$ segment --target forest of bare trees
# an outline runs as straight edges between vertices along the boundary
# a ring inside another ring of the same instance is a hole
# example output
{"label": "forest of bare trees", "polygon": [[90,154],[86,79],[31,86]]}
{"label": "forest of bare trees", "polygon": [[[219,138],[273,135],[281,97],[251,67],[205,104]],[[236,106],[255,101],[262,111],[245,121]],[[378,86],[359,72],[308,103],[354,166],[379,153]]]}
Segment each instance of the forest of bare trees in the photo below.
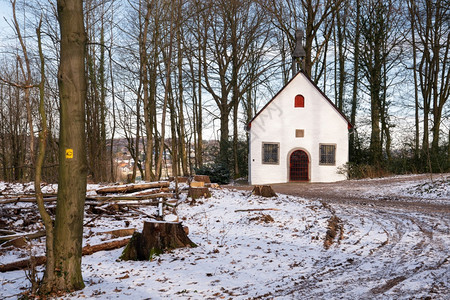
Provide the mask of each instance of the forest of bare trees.
{"label": "forest of bare trees", "polygon": [[[350,170],[352,176],[376,175],[385,172],[442,172],[450,169],[450,18],[450,6],[448,0],[338,0],[84,0],[83,4],[86,35],[85,72],[87,85],[85,111],[85,147],[89,180],[96,182],[118,180],[114,159],[119,150],[118,140],[126,141],[125,146],[134,161],[130,179],[156,180],[164,176],[163,167],[170,157],[170,175],[188,175],[199,169],[213,169],[237,178],[247,176],[247,138],[245,126],[262,106],[291,78],[291,53],[293,49],[295,29],[304,29],[305,71],[356,127],[349,133],[350,151]],[[56,1],[40,1],[6,0],[8,29],[0,36],[0,180],[13,181],[34,180],[39,136],[45,129],[46,154],[42,164],[42,180],[56,181],[58,177],[61,108],[59,100],[58,72],[61,42]],[[42,41],[42,65],[39,53],[38,32]],[[44,127],[40,106],[45,114]]]}

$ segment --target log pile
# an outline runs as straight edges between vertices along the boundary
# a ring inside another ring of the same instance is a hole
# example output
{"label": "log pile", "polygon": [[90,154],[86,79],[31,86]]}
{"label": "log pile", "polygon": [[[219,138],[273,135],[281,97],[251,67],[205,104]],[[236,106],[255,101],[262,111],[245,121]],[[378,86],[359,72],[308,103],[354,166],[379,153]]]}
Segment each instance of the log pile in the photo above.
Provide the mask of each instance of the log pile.
{"label": "log pile", "polygon": [[[100,233],[91,231],[84,237],[88,239],[93,234],[108,234],[110,240],[98,245],[86,245],[83,249],[83,255],[88,255],[97,251],[113,249],[125,246],[130,241],[130,237],[140,235],[146,240],[145,245],[148,250],[144,254],[148,259],[150,252],[155,254],[170,249],[181,247],[193,247],[197,246],[187,237],[188,229],[177,222],[159,222],[154,220],[163,220],[162,214],[164,209],[171,210],[176,217],[176,208],[179,203],[175,192],[168,181],[161,181],[133,184],[126,184],[102,187],[88,193],[85,203],[86,209],[84,227],[94,228],[100,219],[111,218],[115,220],[123,220],[125,228],[116,229]],[[40,218],[34,205],[15,206],[14,203],[36,203],[36,196],[31,193],[26,194],[0,194],[0,206],[4,205],[0,214],[0,251],[22,248],[23,250],[30,245],[31,240],[45,237],[45,231],[42,231],[40,226],[35,226],[40,222]],[[194,199],[212,196],[209,187],[218,185],[212,185],[208,176],[196,176],[185,180],[178,178],[178,182],[187,181],[186,190],[189,186],[188,195]],[[135,232],[135,228],[129,228],[129,218],[139,216],[143,215],[153,221],[145,225],[142,233]],[[30,265],[30,259],[0,265],[0,272],[25,268]],[[56,191],[43,195],[46,208],[52,215],[55,211],[57,196]],[[139,208],[148,205],[158,207],[153,215]],[[45,257],[34,257],[33,264],[45,264]],[[34,226],[34,232],[28,229],[30,225]],[[22,224],[18,226],[9,226],[13,224]]]}
{"label": "log pile", "polygon": [[[127,245],[131,238],[123,238],[125,239],[116,240],[94,245],[87,245],[82,248],[82,255],[90,255],[96,252],[103,251],[112,250],[123,247],[123,246]],[[0,272],[6,272],[15,270],[19,270],[28,268],[31,264],[31,259],[33,259],[36,266],[46,264],[46,256],[38,256],[30,259],[26,259],[4,264],[0,264]]]}
{"label": "log pile", "polygon": [[210,186],[211,188],[211,182],[209,176],[205,175],[195,175],[190,183],[189,189],[188,192],[188,197],[189,197],[194,201],[200,198],[209,198],[211,197],[211,193],[209,189]]}

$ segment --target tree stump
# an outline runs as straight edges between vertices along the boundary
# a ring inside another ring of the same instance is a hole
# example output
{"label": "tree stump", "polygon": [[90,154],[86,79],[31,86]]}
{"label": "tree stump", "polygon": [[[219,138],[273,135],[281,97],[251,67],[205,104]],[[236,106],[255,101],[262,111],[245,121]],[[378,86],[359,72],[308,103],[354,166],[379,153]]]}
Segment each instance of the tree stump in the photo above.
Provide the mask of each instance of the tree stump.
{"label": "tree stump", "polygon": [[151,222],[144,222],[144,227],[142,233],[135,232],[130,241],[124,250],[120,258],[123,260],[152,260],[154,257],[163,253],[167,250],[185,247],[197,247],[197,245],[190,240],[180,222],[167,222],[153,221]]}
{"label": "tree stump", "polygon": [[273,190],[271,186],[267,185],[256,185],[253,190],[252,193],[254,195],[266,197],[277,197],[277,195]]}
{"label": "tree stump", "polygon": [[193,201],[194,200],[204,197],[205,198],[209,198],[211,197],[211,193],[207,187],[190,187],[188,193],[188,197],[191,197]]}

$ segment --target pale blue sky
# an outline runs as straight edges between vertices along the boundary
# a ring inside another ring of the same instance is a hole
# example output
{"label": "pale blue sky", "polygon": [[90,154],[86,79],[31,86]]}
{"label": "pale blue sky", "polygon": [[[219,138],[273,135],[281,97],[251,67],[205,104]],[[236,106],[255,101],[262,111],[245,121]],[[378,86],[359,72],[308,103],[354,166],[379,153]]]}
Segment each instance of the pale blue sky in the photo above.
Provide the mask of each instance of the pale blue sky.
{"label": "pale blue sky", "polygon": [[10,31],[10,27],[7,24],[5,20],[5,16],[9,21],[11,18],[11,6],[9,1],[5,0],[0,0],[0,38],[3,38],[5,33],[8,31]]}

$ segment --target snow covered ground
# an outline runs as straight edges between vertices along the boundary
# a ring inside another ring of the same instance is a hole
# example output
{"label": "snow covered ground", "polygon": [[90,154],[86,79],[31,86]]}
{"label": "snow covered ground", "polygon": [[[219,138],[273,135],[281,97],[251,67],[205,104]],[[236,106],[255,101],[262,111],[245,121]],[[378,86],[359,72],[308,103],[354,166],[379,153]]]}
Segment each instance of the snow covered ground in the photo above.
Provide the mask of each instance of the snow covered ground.
{"label": "snow covered ground", "polygon": [[[67,295],[67,299],[87,298],[94,299],[347,299],[450,299],[450,270],[449,257],[450,249],[449,214],[444,212],[417,212],[395,208],[365,207],[346,204],[331,204],[285,195],[274,198],[253,197],[249,192],[224,189],[212,191],[212,198],[201,200],[191,206],[187,200],[178,206],[178,214],[190,231],[189,237],[199,247],[179,249],[162,255],[153,261],[137,262],[119,260],[122,249],[98,252],[92,255],[83,257],[83,276],[86,286],[84,290]],[[110,240],[111,236],[101,232],[126,227],[142,230],[143,221],[148,219],[143,214],[125,218],[104,218],[92,221],[85,231],[84,244],[96,244],[104,240]],[[418,182],[385,186],[382,191],[390,190],[391,194],[401,194],[405,191],[417,191],[423,198],[449,201],[448,184]],[[0,299],[13,299],[30,285],[23,271],[1,272]],[[0,264],[28,256],[25,250],[0,252]],[[328,249],[324,245],[331,220],[335,220],[337,232]],[[43,240],[33,242],[33,250],[36,255],[43,255]],[[377,184],[372,190],[364,190],[375,198],[380,188]],[[141,212],[153,213],[153,207],[140,207]],[[0,191],[5,191],[7,185],[0,183]],[[20,204],[25,207],[33,204]]]}

